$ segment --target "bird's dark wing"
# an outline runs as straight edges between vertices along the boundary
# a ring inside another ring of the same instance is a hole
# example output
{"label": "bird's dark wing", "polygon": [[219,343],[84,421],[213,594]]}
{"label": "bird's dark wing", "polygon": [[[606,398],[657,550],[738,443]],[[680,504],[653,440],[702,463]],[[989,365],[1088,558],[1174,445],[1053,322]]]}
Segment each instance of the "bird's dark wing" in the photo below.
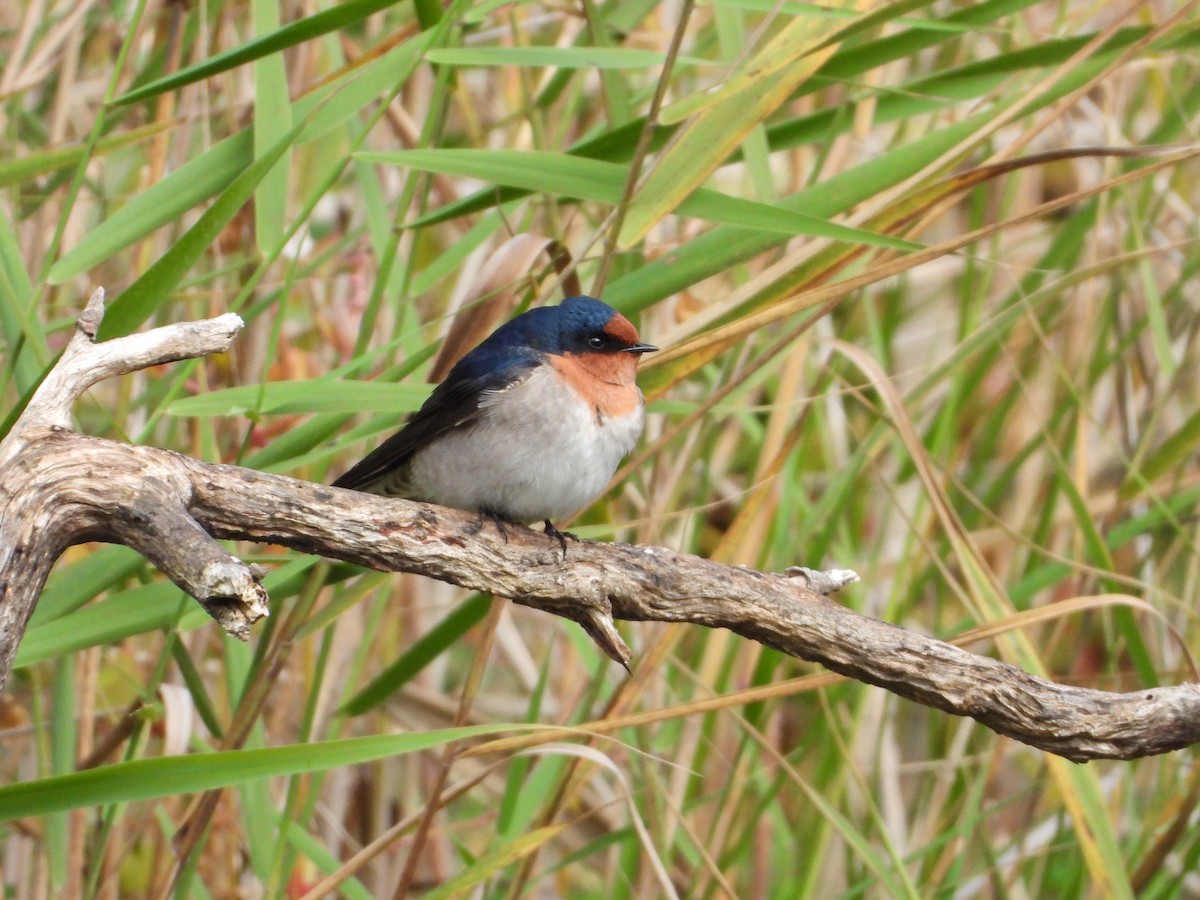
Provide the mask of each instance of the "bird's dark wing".
{"label": "bird's dark wing", "polygon": [[439,436],[453,429],[469,426],[486,411],[485,395],[504,390],[523,380],[540,360],[540,354],[506,352],[502,354],[470,354],[459,362],[443,382],[437,386],[423,405],[403,427],[336,480],[332,486],[353,489],[362,489],[406,464],[414,454]]}

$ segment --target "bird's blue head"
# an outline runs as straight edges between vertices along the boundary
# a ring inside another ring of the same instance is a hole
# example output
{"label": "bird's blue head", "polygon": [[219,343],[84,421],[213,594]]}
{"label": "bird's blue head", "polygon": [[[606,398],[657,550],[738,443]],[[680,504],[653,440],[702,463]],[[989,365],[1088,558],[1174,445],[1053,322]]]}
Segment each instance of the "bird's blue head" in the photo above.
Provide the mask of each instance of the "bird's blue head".
{"label": "bird's blue head", "polygon": [[638,355],[656,350],[655,346],[641,342],[635,327],[627,318],[603,302],[587,296],[568,297],[558,306],[531,309],[502,326],[480,346],[493,345],[496,349],[522,347],[549,354],[626,353]]}

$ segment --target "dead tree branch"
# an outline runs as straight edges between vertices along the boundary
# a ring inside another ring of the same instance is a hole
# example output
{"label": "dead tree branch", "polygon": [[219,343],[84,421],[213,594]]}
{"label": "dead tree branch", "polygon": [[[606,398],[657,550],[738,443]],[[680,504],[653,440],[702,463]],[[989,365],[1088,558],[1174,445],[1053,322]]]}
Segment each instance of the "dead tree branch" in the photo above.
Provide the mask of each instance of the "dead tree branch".
{"label": "dead tree branch", "polygon": [[7,678],[17,646],[52,564],[67,546],[89,540],[119,542],[135,548],[209,611],[228,632],[245,640],[251,624],[268,612],[260,572],[230,555],[215,538],[270,543],[386,571],[412,572],[493,594],[579,622],[607,653],[625,665],[630,657],[613,620],[685,622],[730,631],[939,710],[973,718],[995,731],[1072,760],[1142,757],[1200,742],[1200,686],[1190,684],[1122,694],[1055,684],[1000,661],[861,615],[823,596],[856,577],[847,572],[770,574],[732,567],[660,548],[589,542],[573,543],[565,563],[558,544],[529,529],[511,528],[506,540],[472,513],[341,490],[233,466],[208,464],[170,452],[93,438],[70,431],[71,404],[93,383],[147,366],[224,351],[242,325],[237,315],[162,328],[96,345],[93,337],[103,311],[103,292],[96,292],[82,317],[74,339],[0,447],[0,686]]}

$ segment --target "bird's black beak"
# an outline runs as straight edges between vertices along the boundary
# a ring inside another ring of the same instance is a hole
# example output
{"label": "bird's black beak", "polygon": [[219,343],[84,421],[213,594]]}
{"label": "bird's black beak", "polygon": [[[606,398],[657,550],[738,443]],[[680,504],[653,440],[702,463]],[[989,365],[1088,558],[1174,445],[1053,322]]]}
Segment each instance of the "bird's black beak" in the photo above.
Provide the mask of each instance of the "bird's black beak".
{"label": "bird's black beak", "polygon": [[646,343],[636,343],[623,349],[627,352],[639,354],[658,351],[659,347]]}

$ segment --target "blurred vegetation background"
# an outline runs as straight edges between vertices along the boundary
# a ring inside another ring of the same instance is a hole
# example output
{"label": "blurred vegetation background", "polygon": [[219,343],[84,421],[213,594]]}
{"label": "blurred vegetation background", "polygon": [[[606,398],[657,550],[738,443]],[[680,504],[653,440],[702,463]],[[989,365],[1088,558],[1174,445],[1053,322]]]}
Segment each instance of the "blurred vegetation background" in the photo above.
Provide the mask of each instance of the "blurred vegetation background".
{"label": "blurred vegetation background", "polygon": [[[563,4],[501,0],[19,0],[0,4],[0,384],[6,428],[67,338],[93,285],[113,296],[104,336],[236,310],[249,324],[229,356],[162,367],[98,386],[76,410],[82,431],[327,483],[420,403],[439,364],[518,310],[582,289],[625,311],[663,352],[645,359],[648,432],[609,493],[571,526],[584,537],[653,543],[776,572],[794,563],[855,568],[864,582],[836,598],[867,614],[967,645],[1060,681],[1122,691],[1195,679],[1198,502],[1196,150],[1121,155],[1121,149],[1195,141],[1200,23],[1194,2],[591,0]],[[721,632],[650,624],[621,626],[636,654],[632,678],[599,654],[575,625],[418,577],[381,575],[257,545],[236,552],[271,567],[272,620],[241,646],[130,550],[89,544],[64,556],[35,613],[0,710],[0,858],[8,897],[444,897],[961,897],[1200,896],[1199,778],[1189,751],[1131,763],[1072,764]]]}

